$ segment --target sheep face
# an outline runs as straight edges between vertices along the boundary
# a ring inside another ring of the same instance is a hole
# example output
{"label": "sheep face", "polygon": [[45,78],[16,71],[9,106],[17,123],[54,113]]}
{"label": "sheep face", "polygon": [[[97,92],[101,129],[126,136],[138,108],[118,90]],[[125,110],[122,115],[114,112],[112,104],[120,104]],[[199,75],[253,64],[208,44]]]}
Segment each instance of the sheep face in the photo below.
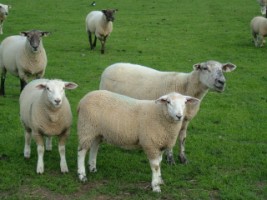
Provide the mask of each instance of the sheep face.
{"label": "sheep face", "polygon": [[32,49],[32,52],[38,52],[41,42],[41,40],[43,36],[46,36],[50,33],[48,32],[40,31],[36,30],[33,30],[29,31],[21,32],[21,35],[27,37],[28,43],[29,44],[31,49]]}
{"label": "sheep face", "polygon": [[216,61],[207,61],[209,62],[195,64],[193,67],[195,68],[193,69],[199,71],[199,78],[200,82],[210,89],[220,92],[222,92],[224,91],[226,79],[225,78],[223,72],[230,72],[234,70],[235,70],[236,66],[234,64],[228,63],[223,64]]}
{"label": "sheep face", "polygon": [[40,84],[36,86],[39,89],[44,90],[42,91],[46,94],[48,101],[52,107],[57,108],[58,108],[61,106],[65,96],[65,90],[63,89],[75,89],[77,86],[77,84],[70,82],[66,82],[59,80],[51,80],[44,83]]}
{"label": "sheep face", "polygon": [[119,10],[115,9],[105,9],[107,10],[102,10],[102,11],[105,16],[107,21],[109,22],[113,22],[115,20],[114,15],[116,12],[117,11]]}
{"label": "sheep face", "polygon": [[190,103],[194,103],[194,104],[199,102],[199,99],[193,97],[187,96],[182,95],[178,93],[171,93],[167,95],[165,95],[156,100],[156,104],[157,103],[165,104],[167,106],[167,110],[170,117],[175,121],[177,121],[177,122],[182,120],[184,116],[184,112],[185,110],[186,104]]}
{"label": "sheep face", "polygon": [[0,15],[4,16],[5,18],[8,14],[8,6],[0,5]]}

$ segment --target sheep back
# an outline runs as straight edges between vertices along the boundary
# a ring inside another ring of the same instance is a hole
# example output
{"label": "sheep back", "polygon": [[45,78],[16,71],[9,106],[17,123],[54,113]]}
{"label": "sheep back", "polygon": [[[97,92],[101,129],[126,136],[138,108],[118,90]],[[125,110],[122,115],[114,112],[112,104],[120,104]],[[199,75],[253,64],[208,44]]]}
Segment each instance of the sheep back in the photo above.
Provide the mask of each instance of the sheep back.
{"label": "sheep back", "polygon": [[[107,142],[123,148],[129,149],[141,147],[147,149],[146,153],[150,147],[157,149],[164,149],[171,146],[174,146],[181,123],[169,123],[163,115],[163,110],[162,105],[156,104],[155,101],[143,100],[139,100],[103,90],[88,93],[80,102],[78,108],[78,132],[80,147],[89,149],[87,148],[95,137],[102,137]],[[149,152],[150,156],[154,153],[153,152]]]}
{"label": "sheep back", "polygon": [[[197,95],[193,95],[194,92],[187,92],[187,80],[191,74],[172,72],[164,72],[160,71],[147,67],[135,64],[125,63],[116,63],[106,68],[102,74],[101,79],[100,85],[100,89],[108,90],[114,92],[128,96],[133,98],[142,99],[146,99],[151,100],[156,99],[163,95],[174,91],[182,94],[187,95],[193,96],[197,98],[202,98]],[[186,108],[186,119],[192,119],[197,113],[199,109],[200,104],[189,104]],[[199,81],[197,75],[192,78],[191,83]],[[197,90],[199,88],[194,88]]]}

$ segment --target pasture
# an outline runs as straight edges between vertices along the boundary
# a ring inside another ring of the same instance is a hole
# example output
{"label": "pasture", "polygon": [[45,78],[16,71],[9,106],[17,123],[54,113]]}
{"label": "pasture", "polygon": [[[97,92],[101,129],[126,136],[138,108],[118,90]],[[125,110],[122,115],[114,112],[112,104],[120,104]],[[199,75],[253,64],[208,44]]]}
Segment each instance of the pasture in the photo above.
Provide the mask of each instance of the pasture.
{"label": "pasture", "polygon": [[[31,143],[32,154],[29,160],[23,158],[24,134],[19,118],[19,79],[7,73],[6,86],[6,97],[0,97],[0,199],[65,199],[69,200],[74,199],[197,199],[267,199],[267,46],[256,48],[252,42],[249,25],[251,19],[257,15],[261,15],[259,6],[255,0],[217,0],[153,0],[149,1],[139,0],[108,0],[96,1],[96,6],[91,6],[91,1],[83,0],[75,1],[67,0],[47,1],[35,0],[5,0],[0,3],[12,5],[3,29],[4,34],[0,36],[0,41],[8,36],[32,29],[36,29],[52,32],[48,37],[43,38],[43,43],[47,53],[48,61],[45,77],[73,81],[79,85],[77,89],[66,93],[72,107],[73,117],[72,131],[66,146],[66,158],[70,172],[66,174],[60,173],[57,139],[53,139],[53,150],[44,154],[45,174],[36,175],[37,154],[35,141]],[[235,71],[225,75],[227,80],[226,90],[222,93],[209,92],[204,99],[198,114],[189,125],[186,146],[186,151],[189,162],[186,166],[178,163],[176,146],[175,150],[176,165],[170,166],[163,160],[161,165],[162,175],[165,183],[160,194],[153,193],[150,186],[151,170],[145,155],[141,150],[128,151],[103,143],[100,147],[97,166],[99,172],[87,174],[88,182],[83,184],[78,181],[77,170],[77,140],[76,127],[77,115],[76,110],[78,102],[87,92],[98,89],[101,73],[108,66],[117,62],[130,62],[152,67],[159,70],[191,72],[193,64],[209,60],[234,63],[237,67]],[[113,31],[107,41],[105,54],[101,56],[99,40],[95,51],[90,51],[87,35],[85,31],[85,18],[90,10],[100,10],[105,8],[117,8]]]}

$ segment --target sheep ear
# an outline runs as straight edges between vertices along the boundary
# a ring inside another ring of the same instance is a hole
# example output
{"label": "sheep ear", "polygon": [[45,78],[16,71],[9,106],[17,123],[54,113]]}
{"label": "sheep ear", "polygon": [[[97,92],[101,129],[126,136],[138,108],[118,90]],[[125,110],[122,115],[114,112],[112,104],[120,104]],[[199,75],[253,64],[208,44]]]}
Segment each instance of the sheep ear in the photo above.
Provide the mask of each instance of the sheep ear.
{"label": "sheep ear", "polygon": [[202,64],[200,63],[196,63],[198,64],[194,64],[193,67],[194,70],[200,70],[202,66]]}
{"label": "sheep ear", "polygon": [[155,103],[159,103],[164,104],[170,103],[168,99],[168,97],[169,96],[165,95],[161,97],[156,100],[155,99]]}
{"label": "sheep ear", "polygon": [[50,32],[44,31],[41,32],[42,36],[46,37],[47,36],[51,33]]}
{"label": "sheep ear", "polygon": [[20,32],[21,37],[22,36],[26,36],[27,38],[28,32],[26,31],[22,31],[24,32]]}
{"label": "sheep ear", "polygon": [[196,98],[189,96],[185,96],[186,100],[186,104],[195,104],[200,103],[200,100]]}
{"label": "sheep ear", "polygon": [[225,72],[230,72],[236,69],[236,65],[235,65],[231,63],[226,63],[222,65],[222,70]]}
{"label": "sheep ear", "polygon": [[75,83],[71,82],[65,82],[65,89],[74,89],[78,87],[79,86]]}
{"label": "sheep ear", "polygon": [[11,9],[13,7],[10,5],[8,5],[8,8]]}
{"label": "sheep ear", "polygon": [[36,86],[36,88],[42,90],[46,88],[46,85],[44,84],[40,84]]}
{"label": "sheep ear", "polygon": [[113,9],[113,13],[116,13],[118,10],[119,9]]}

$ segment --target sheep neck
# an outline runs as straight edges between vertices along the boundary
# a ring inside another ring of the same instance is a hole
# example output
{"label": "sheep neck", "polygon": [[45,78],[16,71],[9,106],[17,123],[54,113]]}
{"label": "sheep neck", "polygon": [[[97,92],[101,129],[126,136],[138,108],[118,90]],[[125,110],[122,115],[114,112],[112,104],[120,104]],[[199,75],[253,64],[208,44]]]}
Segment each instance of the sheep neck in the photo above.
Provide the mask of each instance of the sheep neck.
{"label": "sheep neck", "polygon": [[[204,98],[208,91],[208,87],[202,84],[199,79],[199,75],[197,71],[193,71],[193,72],[186,74],[185,72],[181,77],[181,73],[176,73],[174,77],[175,87],[175,91],[179,92],[185,95],[187,95],[200,99],[200,100]],[[182,82],[181,79],[184,79]]]}

